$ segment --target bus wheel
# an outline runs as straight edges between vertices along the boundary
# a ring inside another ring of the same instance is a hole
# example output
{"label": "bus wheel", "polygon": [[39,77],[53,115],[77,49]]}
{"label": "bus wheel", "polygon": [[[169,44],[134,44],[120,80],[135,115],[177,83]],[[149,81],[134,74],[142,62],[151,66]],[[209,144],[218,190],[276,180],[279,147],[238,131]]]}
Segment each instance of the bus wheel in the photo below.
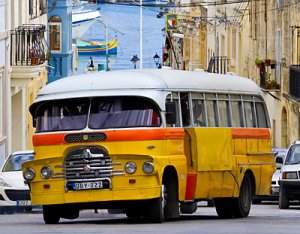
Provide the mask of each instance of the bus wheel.
{"label": "bus wheel", "polygon": [[58,223],[60,219],[59,209],[54,205],[44,205],[43,208],[43,214],[44,222],[47,224],[58,224]]}
{"label": "bus wheel", "polygon": [[233,217],[233,213],[232,209],[233,209],[232,205],[233,203],[233,199],[231,198],[216,198],[215,201],[215,208],[217,213],[219,217],[219,218],[223,218],[223,219],[227,218],[231,218]]}
{"label": "bus wheel", "polygon": [[239,218],[247,217],[250,211],[252,201],[253,197],[253,189],[251,184],[251,180],[249,176],[247,175],[246,175],[243,180],[240,188],[239,197],[233,199],[233,207],[234,217]]}
{"label": "bus wheel", "polygon": [[160,223],[168,219],[174,219],[179,217],[179,211],[178,192],[178,188],[177,181],[174,176],[170,176],[170,174],[164,176],[161,191],[161,197],[151,200],[148,207],[148,213],[147,218],[148,218],[153,222]]}
{"label": "bus wheel", "polygon": [[280,188],[279,195],[279,208],[282,209],[287,209],[289,206],[289,201],[287,196],[284,190],[282,189],[284,188]]}

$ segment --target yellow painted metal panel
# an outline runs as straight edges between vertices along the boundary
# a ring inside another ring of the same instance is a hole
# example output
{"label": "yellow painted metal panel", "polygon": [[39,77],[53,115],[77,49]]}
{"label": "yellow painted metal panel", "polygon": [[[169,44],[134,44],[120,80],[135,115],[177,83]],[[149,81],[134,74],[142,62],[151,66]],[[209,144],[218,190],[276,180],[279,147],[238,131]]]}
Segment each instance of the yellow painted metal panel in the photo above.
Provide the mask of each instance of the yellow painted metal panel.
{"label": "yellow painted metal panel", "polygon": [[194,131],[196,139],[196,143],[197,151],[197,171],[211,171],[228,170],[232,170],[234,161],[232,155],[232,141],[231,130],[228,128],[195,128]]}

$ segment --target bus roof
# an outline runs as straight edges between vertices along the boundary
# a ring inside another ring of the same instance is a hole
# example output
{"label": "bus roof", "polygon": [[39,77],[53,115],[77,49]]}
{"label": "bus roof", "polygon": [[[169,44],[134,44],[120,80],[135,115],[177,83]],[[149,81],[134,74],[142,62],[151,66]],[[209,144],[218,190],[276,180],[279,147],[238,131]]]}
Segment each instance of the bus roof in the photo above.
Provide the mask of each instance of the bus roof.
{"label": "bus roof", "polygon": [[261,90],[254,82],[249,79],[232,75],[226,75],[196,71],[188,71],[164,69],[146,69],[140,70],[137,69],[133,70],[127,70],[104,72],[97,72],[67,77],[51,83],[42,88],[38,95],[37,100],[44,99],[46,95],[48,99],[52,99],[58,95],[62,98],[66,98],[81,97],[81,91],[84,97],[84,91],[89,91],[91,97],[91,92],[104,90],[113,92],[113,95],[116,95],[116,91],[121,90],[168,90],[172,91],[177,90],[200,91],[210,91],[246,93],[250,93],[261,94]]}
{"label": "bus roof", "polygon": [[[72,76],[60,79],[44,86],[40,91],[35,101],[36,104],[43,101],[50,100],[64,99],[81,97],[102,96],[130,95],[135,96],[143,96],[154,99],[159,97],[158,91],[165,91],[166,93],[172,91],[189,91],[212,92],[237,93],[245,93],[262,95],[260,88],[251,80],[243,77],[196,71],[187,71],[167,69],[134,69],[132,70],[122,70],[106,72],[96,72]],[[158,105],[162,105],[161,101]]]}

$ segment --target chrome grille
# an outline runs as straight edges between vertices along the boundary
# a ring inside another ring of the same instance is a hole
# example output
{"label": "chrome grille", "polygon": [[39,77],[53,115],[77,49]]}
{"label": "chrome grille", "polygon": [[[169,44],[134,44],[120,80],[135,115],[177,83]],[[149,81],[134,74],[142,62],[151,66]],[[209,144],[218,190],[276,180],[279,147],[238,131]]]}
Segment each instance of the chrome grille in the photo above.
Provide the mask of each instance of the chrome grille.
{"label": "chrome grille", "polygon": [[101,147],[92,146],[88,147],[76,148],[68,152],[64,164],[65,177],[67,181],[66,184],[66,190],[73,190],[73,183],[89,182],[102,181],[103,185],[103,188],[112,188],[111,177],[116,176],[124,175],[124,171],[121,169],[114,169],[114,165],[120,165],[121,163],[112,161],[107,151]]}

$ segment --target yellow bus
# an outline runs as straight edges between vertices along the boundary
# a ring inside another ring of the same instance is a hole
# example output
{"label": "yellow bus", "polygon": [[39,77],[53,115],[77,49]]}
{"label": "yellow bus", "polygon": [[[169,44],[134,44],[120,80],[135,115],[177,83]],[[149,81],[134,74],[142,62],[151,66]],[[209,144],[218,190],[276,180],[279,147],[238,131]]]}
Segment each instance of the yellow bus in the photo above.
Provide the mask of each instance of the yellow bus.
{"label": "yellow bus", "polygon": [[30,108],[35,129],[33,140],[35,155],[34,160],[23,164],[23,174],[30,187],[32,203],[43,206],[43,217],[46,224],[54,224],[59,222],[60,218],[73,219],[78,218],[80,209],[120,209],[130,218],[139,218],[158,223],[177,218],[183,213],[195,213],[199,201],[213,199],[218,216],[224,218],[248,217],[253,196],[270,194],[271,177],[275,169],[274,155],[271,151],[271,140],[270,125],[266,106],[260,88],[251,80],[238,76],[166,69],[143,69],[94,73],[85,74],[64,78],[49,84],[43,88]]}

